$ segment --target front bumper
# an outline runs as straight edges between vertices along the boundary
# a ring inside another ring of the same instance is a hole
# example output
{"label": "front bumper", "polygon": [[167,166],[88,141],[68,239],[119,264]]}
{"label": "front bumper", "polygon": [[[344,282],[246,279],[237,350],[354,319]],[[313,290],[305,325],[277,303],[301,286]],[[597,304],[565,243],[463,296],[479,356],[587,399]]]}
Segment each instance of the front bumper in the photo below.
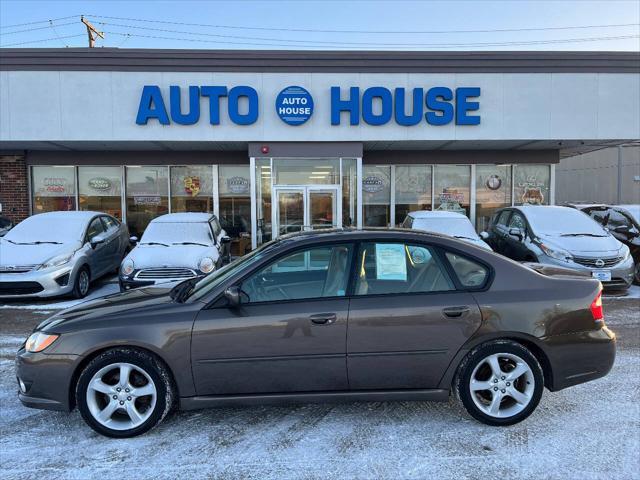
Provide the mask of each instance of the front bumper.
{"label": "front bumper", "polygon": [[599,269],[595,268],[591,268],[574,262],[567,262],[550,257],[546,255],[538,255],[538,263],[547,264],[569,269],[592,273],[599,270],[606,270],[611,272],[611,280],[601,282],[605,289],[628,289],[632,284],[634,276],[634,262],[631,256],[612,267]]}
{"label": "front bumper", "polygon": [[73,267],[68,264],[62,266],[39,270],[32,270],[28,272],[20,273],[0,273],[0,298],[50,297],[65,295],[71,292],[73,288],[74,272]]}
{"label": "front bumper", "polygon": [[30,353],[21,348],[16,355],[15,363],[18,389],[18,397],[22,404],[31,408],[65,411],[70,411],[73,405],[70,388],[74,371],[81,358],[76,355],[69,355],[38,353]]}
{"label": "front bumper", "polygon": [[193,278],[201,278],[207,275],[197,270],[196,274],[190,277],[170,278],[159,278],[153,279],[149,278],[141,279],[136,278],[137,270],[135,270],[131,275],[127,276],[122,275],[122,272],[119,276],[120,291],[123,292],[135,288],[155,285],[167,283],[180,282]]}
{"label": "front bumper", "polygon": [[611,369],[615,361],[616,349],[616,335],[605,326],[600,329],[552,336],[541,339],[546,347],[545,351],[551,365],[552,375],[552,381],[548,388],[552,391],[560,390],[578,384],[587,382],[605,376]]}

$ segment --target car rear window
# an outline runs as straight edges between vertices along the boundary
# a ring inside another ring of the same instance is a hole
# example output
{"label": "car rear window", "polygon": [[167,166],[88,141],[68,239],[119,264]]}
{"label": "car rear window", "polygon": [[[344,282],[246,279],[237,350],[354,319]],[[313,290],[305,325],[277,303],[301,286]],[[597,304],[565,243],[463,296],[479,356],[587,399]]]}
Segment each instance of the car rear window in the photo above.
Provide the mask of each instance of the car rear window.
{"label": "car rear window", "polygon": [[480,288],[484,286],[488,280],[489,274],[488,268],[478,262],[457,253],[446,252],[446,256],[460,282],[464,287],[471,288]]}

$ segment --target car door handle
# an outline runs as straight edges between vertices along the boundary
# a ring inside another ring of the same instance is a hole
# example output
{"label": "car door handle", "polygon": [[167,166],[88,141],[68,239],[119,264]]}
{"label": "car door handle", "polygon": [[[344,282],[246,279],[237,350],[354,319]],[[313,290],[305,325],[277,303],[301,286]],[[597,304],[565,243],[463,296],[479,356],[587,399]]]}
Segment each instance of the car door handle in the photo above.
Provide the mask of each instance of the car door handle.
{"label": "car door handle", "polygon": [[470,311],[469,307],[467,306],[456,306],[458,307],[453,307],[443,308],[442,313],[446,316],[452,318],[457,318],[461,317]]}
{"label": "car door handle", "polygon": [[309,318],[312,323],[319,325],[327,325],[331,324],[335,322],[337,318],[335,313],[324,313],[322,314],[315,314],[310,316]]}

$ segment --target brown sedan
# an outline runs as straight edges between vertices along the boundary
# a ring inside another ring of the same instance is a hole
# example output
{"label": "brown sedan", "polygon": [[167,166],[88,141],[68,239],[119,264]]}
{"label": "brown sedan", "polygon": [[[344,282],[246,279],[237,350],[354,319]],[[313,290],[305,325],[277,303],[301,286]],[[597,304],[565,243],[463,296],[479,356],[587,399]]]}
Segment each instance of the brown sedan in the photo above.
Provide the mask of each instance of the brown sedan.
{"label": "brown sedan", "polygon": [[454,391],[470,415],[489,425],[510,425],[527,418],[537,406],[545,385],[551,392],[604,376],[613,367],[616,337],[604,324],[599,281],[572,276],[572,271],[529,268],[486,250],[440,235],[404,230],[351,230],[286,236],[268,244],[202,280],[136,290],[103,298],[61,312],[40,324],[16,356],[20,400],[29,407],[69,411],[77,406],[86,422],[99,433],[117,438],[141,434],[159,423],[175,405],[183,410],[225,405],[303,401],[404,400],[447,400]]}

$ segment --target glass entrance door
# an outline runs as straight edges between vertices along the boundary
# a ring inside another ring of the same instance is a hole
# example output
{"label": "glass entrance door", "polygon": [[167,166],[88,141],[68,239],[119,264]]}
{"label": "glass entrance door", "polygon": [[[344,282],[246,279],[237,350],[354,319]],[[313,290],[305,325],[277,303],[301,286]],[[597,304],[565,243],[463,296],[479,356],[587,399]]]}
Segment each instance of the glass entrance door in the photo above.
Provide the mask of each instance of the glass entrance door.
{"label": "glass entrance door", "polygon": [[329,187],[303,186],[301,187],[274,187],[274,196],[276,200],[276,207],[273,212],[273,238],[284,234],[317,229],[334,228],[338,225],[338,188]]}

